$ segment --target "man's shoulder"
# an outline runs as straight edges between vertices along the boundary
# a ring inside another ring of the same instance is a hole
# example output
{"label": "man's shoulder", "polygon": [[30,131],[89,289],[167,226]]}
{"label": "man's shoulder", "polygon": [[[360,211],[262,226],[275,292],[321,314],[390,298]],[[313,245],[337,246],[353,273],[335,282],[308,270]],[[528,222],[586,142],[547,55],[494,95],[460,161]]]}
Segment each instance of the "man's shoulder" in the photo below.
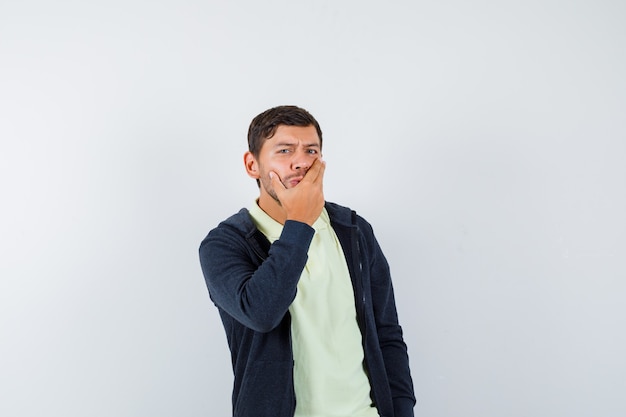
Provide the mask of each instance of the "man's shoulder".
{"label": "man's shoulder", "polygon": [[246,236],[255,231],[255,226],[250,216],[248,209],[242,208],[236,213],[221,221],[217,226],[210,230],[203,243],[212,236],[227,234],[232,234]]}
{"label": "man's shoulder", "polygon": [[327,212],[332,221],[335,222],[345,224],[351,224],[354,211],[351,208],[337,204],[337,203],[325,201],[325,207]]}
{"label": "man's shoulder", "polygon": [[229,225],[229,226],[240,227],[248,227],[253,224],[251,220],[250,214],[247,208],[241,208],[240,210],[219,223],[217,227]]}
{"label": "man's shoulder", "polygon": [[335,203],[331,202],[326,202],[325,207],[332,221],[336,223],[347,225],[369,225],[369,223],[352,208]]}
{"label": "man's shoulder", "polygon": [[256,229],[249,211],[247,208],[241,208],[240,210],[222,221],[216,226],[214,230],[228,228],[233,229],[245,235],[249,234]]}
{"label": "man's shoulder", "polygon": [[[236,213],[223,220],[214,228],[209,232],[209,236],[212,234],[228,231],[247,236],[255,232],[257,229],[247,208],[242,208]],[[333,202],[326,201],[325,206],[332,223],[341,224],[346,226],[363,225],[363,224],[370,225],[367,221],[359,215],[352,208]]]}
{"label": "man's shoulder", "polygon": [[326,202],[326,210],[333,226],[355,227],[362,233],[369,237],[373,236],[374,230],[368,220],[363,217],[354,210],[350,208],[336,203]]}

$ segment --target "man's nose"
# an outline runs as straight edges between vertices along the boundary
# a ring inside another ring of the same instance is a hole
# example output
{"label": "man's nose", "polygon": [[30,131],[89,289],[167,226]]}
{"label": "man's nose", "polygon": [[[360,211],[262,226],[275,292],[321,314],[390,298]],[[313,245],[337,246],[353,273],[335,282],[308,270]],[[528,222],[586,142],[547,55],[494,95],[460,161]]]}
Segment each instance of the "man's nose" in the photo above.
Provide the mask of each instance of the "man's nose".
{"label": "man's nose", "polygon": [[304,152],[298,152],[294,155],[294,159],[292,163],[293,169],[298,170],[304,170],[305,172],[309,169],[313,162],[311,156]]}

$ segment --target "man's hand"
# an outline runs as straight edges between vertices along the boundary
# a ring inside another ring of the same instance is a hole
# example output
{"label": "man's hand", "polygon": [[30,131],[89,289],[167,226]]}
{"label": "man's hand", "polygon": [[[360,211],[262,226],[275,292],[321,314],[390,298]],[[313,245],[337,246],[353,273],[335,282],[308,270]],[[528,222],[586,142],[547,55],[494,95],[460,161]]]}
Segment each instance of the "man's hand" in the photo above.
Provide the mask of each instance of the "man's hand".
{"label": "man's hand", "polygon": [[323,186],[323,177],[325,169],[325,163],[320,159],[316,159],[299,183],[290,189],[286,188],[277,174],[273,171],[269,173],[272,186],[282,206],[286,213],[286,220],[300,221],[312,226],[321,213],[324,205]]}

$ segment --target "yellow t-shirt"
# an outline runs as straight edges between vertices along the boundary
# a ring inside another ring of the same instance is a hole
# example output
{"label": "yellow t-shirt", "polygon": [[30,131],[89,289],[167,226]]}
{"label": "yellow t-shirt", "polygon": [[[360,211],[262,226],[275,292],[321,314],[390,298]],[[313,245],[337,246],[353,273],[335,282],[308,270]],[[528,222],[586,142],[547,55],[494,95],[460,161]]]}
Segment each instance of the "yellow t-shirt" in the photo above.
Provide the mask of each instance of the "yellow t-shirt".
{"label": "yellow t-shirt", "polygon": [[[328,214],[325,209],[314,224],[315,234],[308,251],[308,260],[298,283],[296,297],[289,309],[291,316],[292,347],[294,356],[294,386],[296,397],[296,408],[295,417],[379,417],[377,409],[372,406],[369,381],[364,368],[364,356],[361,340],[361,335],[357,322],[354,295],[349,273],[341,245],[330,223]],[[271,243],[280,237],[283,226],[268,215],[255,203],[249,211],[254,222]]]}

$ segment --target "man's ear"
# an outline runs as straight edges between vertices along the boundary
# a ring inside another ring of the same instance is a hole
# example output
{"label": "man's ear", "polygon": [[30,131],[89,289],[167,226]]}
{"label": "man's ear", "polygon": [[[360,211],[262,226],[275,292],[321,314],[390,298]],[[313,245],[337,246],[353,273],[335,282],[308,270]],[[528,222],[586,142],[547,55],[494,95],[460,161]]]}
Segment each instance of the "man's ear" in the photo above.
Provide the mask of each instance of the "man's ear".
{"label": "man's ear", "polygon": [[251,178],[258,179],[260,178],[260,173],[258,163],[256,159],[253,154],[248,150],[244,155],[244,163],[247,173]]}

